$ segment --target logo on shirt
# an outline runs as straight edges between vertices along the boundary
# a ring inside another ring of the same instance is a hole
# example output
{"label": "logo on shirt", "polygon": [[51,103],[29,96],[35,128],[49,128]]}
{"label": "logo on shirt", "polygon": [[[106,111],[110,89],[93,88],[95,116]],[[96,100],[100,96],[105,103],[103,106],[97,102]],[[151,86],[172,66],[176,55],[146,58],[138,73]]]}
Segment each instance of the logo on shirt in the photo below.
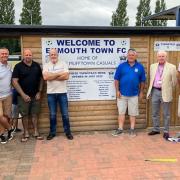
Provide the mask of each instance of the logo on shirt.
{"label": "logo on shirt", "polygon": [[138,71],[138,69],[136,67],[134,71],[137,73]]}

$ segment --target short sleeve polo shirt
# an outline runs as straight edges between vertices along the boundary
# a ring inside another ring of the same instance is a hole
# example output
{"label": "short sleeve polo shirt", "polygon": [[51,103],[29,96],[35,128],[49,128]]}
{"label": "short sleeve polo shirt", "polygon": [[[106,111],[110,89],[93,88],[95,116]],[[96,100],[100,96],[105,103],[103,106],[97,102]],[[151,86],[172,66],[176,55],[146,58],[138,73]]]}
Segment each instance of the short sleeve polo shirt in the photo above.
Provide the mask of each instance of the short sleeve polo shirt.
{"label": "short sleeve polo shirt", "polygon": [[18,81],[21,87],[25,94],[29,95],[31,97],[35,97],[35,96],[39,90],[40,81],[42,77],[42,73],[40,65],[36,62],[32,61],[31,67],[27,65],[22,61],[17,64],[16,65],[13,72],[12,78],[17,78],[20,80]]}
{"label": "short sleeve polo shirt", "polygon": [[119,81],[119,89],[122,95],[127,96],[137,96],[139,93],[139,86],[141,82],[145,82],[146,78],[145,76],[145,72],[144,68],[142,64],[136,61],[135,60],[135,64],[132,66],[129,65],[128,61],[125,62],[119,65],[115,73],[114,79],[118,81]]}

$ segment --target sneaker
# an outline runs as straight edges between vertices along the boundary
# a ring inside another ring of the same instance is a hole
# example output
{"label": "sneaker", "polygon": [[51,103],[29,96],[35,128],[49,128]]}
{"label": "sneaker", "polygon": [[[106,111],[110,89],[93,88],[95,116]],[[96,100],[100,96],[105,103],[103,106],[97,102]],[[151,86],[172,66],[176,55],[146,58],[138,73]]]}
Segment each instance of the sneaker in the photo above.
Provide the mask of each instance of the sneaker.
{"label": "sneaker", "polygon": [[132,138],[133,137],[137,136],[137,135],[134,129],[130,129],[129,134]]}
{"label": "sneaker", "polygon": [[123,130],[119,129],[115,130],[112,134],[112,136],[118,136],[123,134]]}
{"label": "sneaker", "polygon": [[12,128],[11,131],[12,129],[12,134],[16,133],[16,127],[11,126],[13,127]]}
{"label": "sneaker", "polygon": [[12,129],[8,131],[8,136],[7,137],[8,141],[13,139],[13,137],[14,129]]}
{"label": "sneaker", "polygon": [[8,142],[6,141],[8,141],[6,137],[2,134],[1,136],[0,134],[1,144],[4,144]]}

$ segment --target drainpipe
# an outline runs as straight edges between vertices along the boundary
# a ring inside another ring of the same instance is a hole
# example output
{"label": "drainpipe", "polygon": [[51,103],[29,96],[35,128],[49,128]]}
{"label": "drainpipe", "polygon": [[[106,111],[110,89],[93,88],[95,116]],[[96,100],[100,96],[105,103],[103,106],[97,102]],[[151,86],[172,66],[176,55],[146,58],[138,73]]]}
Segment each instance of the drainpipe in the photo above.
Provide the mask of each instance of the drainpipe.
{"label": "drainpipe", "polygon": [[178,9],[177,7],[176,16],[176,26],[180,26],[180,6]]}

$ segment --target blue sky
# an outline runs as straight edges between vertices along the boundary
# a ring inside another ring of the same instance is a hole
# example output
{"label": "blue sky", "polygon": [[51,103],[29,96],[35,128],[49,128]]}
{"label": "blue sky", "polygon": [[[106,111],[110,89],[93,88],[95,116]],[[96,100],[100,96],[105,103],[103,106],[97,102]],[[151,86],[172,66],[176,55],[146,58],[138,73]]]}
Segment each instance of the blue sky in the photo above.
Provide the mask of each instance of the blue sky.
{"label": "blue sky", "polygon": [[[41,0],[41,11],[44,25],[61,25],[84,26],[109,26],[109,25],[111,21],[112,12],[116,10],[119,0]],[[130,21],[129,25],[134,27],[135,23],[135,19],[137,10],[138,3],[139,5],[139,0],[128,0],[128,6],[127,11]],[[22,7],[22,0],[15,0],[16,25],[17,24],[19,24],[19,17]],[[166,4],[167,8],[171,8],[180,5],[180,4],[179,0],[166,0]],[[151,0],[151,10],[154,11],[155,4],[156,0]],[[174,27],[175,25],[175,21],[171,22],[167,24]]]}

